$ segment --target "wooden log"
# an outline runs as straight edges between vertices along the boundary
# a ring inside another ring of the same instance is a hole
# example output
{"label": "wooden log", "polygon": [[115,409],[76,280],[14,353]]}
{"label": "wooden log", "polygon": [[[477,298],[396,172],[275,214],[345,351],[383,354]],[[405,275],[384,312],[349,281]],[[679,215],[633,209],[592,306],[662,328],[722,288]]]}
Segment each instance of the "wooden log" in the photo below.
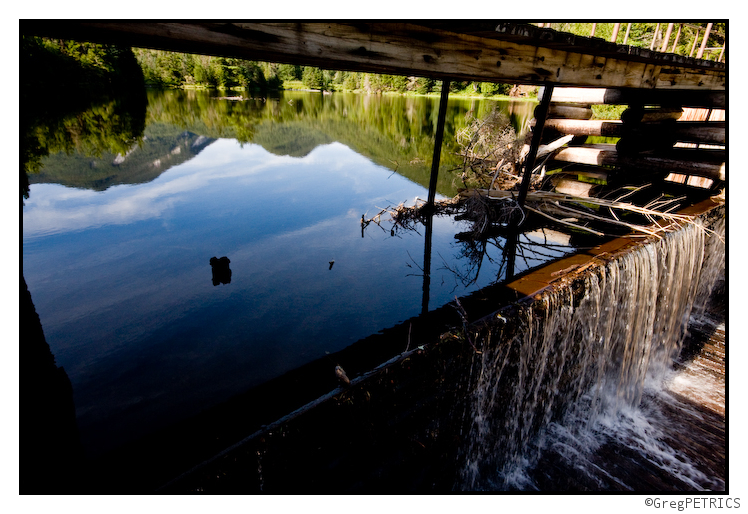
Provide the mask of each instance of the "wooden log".
{"label": "wooden log", "polygon": [[625,110],[621,115],[621,120],[624,124],[647,123],[669,120],[677,120],[683,115],[683,109],[679,107],[644,108],[637,106],[632,106]]}
{"label": "wooden log", "polygon": [[710,178],[722,181],[726,180],[725,151],[711,151],[695,149],[676,149],[656,154],[632,156],[632,157],[620,155],[615,149],[615,145],[605,144],[597,144],[578,147],[565,147],[553,156],[556,161],[577,163],[598,166],[607,166],[661,172],[673,172]]}
{"label": "wooden log", "polygon": [[671,149],[677,140],[672,131],[665,131],[660,133],[642,132],[635,134],[624,136],[615,144],[617,152],[621,155],[633,155],[654,150],[666,150]]}
{"label": "wooden log", "polygon": [[701,59],[703,55],[704,50],[705,50],[710,33],[713,25],[712,23],[708,23],[705,32],[700,49],[697,53],[696,57],[697,59]]}
{"label": "wooden log", "polygon": [[564,171],[569,174],[575,174],[579,181],[604,185],[608,183],[611,178],[612,173],[600,167],[600,171],[594,171],[591,169],[565,169]]}
{"label": "wooden log", "polygon": [[724,91],[666,91],[633,89],[556,87],[551,101],[556,102],[594,104],[637,105],[679,106],[725,108],[726,104],[726,96]]}
{"label": "wooden log", "polygon": [[[548,144],[541,144],[538,148],[535,160],[545,156],[557,150],[572,140],[573,136],[571,135],[565,135]],[[530,151],[530,145],[525,144],[522,149],[517,163],[523,163]]]}
{"label": "wooden log", "polygon": [[553,177],[551,180],[555,190],[560,193],[567,194],[579,197],[583,197],[587,198],[595,196],[595,193],[601,188],[597,185],[592,183],[582,182],[568,178],[558,177],[559,178]]}
{"label": "wooden log", "polygon": [[697,29],[696,35],[694,37],[692,47],[689,53],[689,58],[693,56],[698,39],[699,38],[700,30]]}
{"label": "wooden log", "polygon": [[661,24],[657,23],[656,27],[651,44],[650,45],[650,50],[653,50],[659,33],[660,25]]}
{"label": "wooden log", "polygon": [[684,142],[715,144],[726,144],[726,131],[725,122],[679,122],[675,124],[674,133],[677,141]]}
{"label": "wooden log", "polygon": [[546,129],[550,129],[555,130],[561,133],[577,136],[592,136],[621,137],[622,133],[622,122],[619,120],[586,120],[564,119],[548,119],[545,125]]}
{"label": "wooden log", "polygon": [[621,23],[615,23],[613,29],[610,41],[615,43],[617,39],[620,28]]}
{"label": "wooden log", "polygon": [[660,49],[660,52],[665,52],[669,44],[670,36],[671,36],[674,24],[669,22],[666,32],[665,36],[664,36],[662,45]]}
{"label": "wooden log", "polygon": [[588,106],[581,104],[569,104],[565,103],[563,104],[555,103],[550,105],[548,116],[552,118],[571,119],[579,119],[586,120],[591,118],[593,114],[592,109]]}
{"label": "wooden log", "polygon": [[679,24],[677,33],[671,50],[671,53],[675,53],[676,49],[678,43],[680,38],[683,25],[683,23]]}
{"label": "wooden log", "polygon": [[676,141],[712,144],[726,144],[725,129],[725,122],[702,122],[680,121],[673,123],[662,123],[642,124],[632,127],[628,127],[619,120],[582,120],[550,119],[546,121],[545,128],[565,134],[576,136],[589,136],[622,137],[632,135],[639,135],[643,137],[647,137],[667,131],[671,132]]}

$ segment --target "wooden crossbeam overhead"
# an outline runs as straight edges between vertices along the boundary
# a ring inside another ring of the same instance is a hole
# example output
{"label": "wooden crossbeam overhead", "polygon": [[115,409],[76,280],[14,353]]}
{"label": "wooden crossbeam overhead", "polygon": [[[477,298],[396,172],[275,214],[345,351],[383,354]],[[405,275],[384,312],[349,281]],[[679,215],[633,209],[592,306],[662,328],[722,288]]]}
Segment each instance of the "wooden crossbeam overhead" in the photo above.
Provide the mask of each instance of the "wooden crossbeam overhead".
{"label": "wooden crossbeam overhead", "polygon": [[323,68],[448,79],[526,84],[568,85],[619,88],[725,90],[726,68],[725,64],[650,51],[521,24],[491,22],[347,23],[274,23],[156,22],[21,20],[21,34],[153,48],[203,54],[228,56],[263,61],[317,66]]}

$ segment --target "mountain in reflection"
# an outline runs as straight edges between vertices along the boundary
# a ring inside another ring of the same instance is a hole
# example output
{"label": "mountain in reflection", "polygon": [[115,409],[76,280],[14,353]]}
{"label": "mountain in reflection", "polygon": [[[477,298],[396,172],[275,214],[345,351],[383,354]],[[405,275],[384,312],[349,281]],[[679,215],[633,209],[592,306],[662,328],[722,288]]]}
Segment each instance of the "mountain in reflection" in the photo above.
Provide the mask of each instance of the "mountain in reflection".
{"label": "mountain in reflection", "polygon": [[67,186],[102,191],[114,185],[145,183],[152,181],[169,168],[187,161],[194,157],[216,140],[180,128],[173,125],[155,123],[147,127],[141,142],[133,144],[125,153],[102,152],[99,156],[91,156],[78,152],[70,154],[58,152],[43,159],[41,172],[29,175],[29,183],[55,183]]}
{"label": "mountain in reflection", "polygon": [[[286,92],[279,98],[246,98],[241,101],[230,101],[213,97],[210,92],[188,91],[148,91],[146,126],[143,137],[133,143],[131,138],[115,137],[130,143],[125,147],[96,152],[57,153],[44,159],[41,172],[28,175],[31,183],[52,182],[74,187],[102,190],[116,184],[144,183],[154,179],[169,168],[188,160],[218,138],[236,139],[240,144],[257,144],[276,156],[305,157],[316,147],[338,141],[374,162],[426,187],[429,181],[438,103],[434,98],[389,96],[376,97],[339,93],[332,95]],[[479,118],[500,104],[495,101],[455,99],[449,103],[437,192],[452,197],[461,183],[453,171],[463,166],[455,136],[468,122],[467,112]],[[503,102],[500,106],[507,114],[516,131],[521,133],[532,114],[534,104],[530,102]]]}
{"label": "mountain in reflection", "polygon": [[279,156],[305,157],[315,148],[320,145],[332,143],[334,139],[316,129],[303,121],[286,123],[262,123],[256,129],[252,142],[261,146],[269,152]]}

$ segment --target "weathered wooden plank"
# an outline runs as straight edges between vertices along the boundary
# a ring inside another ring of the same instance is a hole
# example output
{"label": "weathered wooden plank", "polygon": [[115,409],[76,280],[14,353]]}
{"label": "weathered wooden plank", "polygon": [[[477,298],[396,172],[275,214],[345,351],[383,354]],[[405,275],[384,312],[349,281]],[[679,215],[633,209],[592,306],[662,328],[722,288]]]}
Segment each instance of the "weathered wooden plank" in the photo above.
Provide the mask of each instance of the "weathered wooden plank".
{"label": "weathered wooden plank", "polygon": [[431,77],[449,79],[534,84],[550,84],[610,87],[682,89],[725,89],[725,66],[705,66],[696,61],[683,64],[660,59],[649,62],[639,54],[621,51],[618,58],[609,52],[607,56],[596,55],[594,46],[566,45],[563,49],[541,44],[529,44],[510,40],[498,30],[494,39],[410,23],[177,23],[24,20],[20,31],[24,34],[126,44],[180,51],[229,56],[266,61],[319,66],[324,68]]}

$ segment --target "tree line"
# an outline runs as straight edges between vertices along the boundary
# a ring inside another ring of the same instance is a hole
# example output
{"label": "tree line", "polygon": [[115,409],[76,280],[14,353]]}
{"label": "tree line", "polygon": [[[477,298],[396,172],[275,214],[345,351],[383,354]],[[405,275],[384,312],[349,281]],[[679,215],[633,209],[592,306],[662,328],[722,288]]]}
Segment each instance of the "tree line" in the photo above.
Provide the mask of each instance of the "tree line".
{"label": "tree line", "polygon": [[[230,89],[241,88],[254,94],[283,89],[307,89],[331,91],[353,91],[371,93],[389,92],[426,94],[440,92],[441,81],[429,78],[330,70],[309,66],[251,61],[236,58],[218,57],[136,48],[134,52],[143,72],[146,84],[159,87],[196,87],[220,89]],[[512,85],[483,82],[453,82],[450,88],[452,92],[464,92],[486,96],[507,95],[512,89]]]}

